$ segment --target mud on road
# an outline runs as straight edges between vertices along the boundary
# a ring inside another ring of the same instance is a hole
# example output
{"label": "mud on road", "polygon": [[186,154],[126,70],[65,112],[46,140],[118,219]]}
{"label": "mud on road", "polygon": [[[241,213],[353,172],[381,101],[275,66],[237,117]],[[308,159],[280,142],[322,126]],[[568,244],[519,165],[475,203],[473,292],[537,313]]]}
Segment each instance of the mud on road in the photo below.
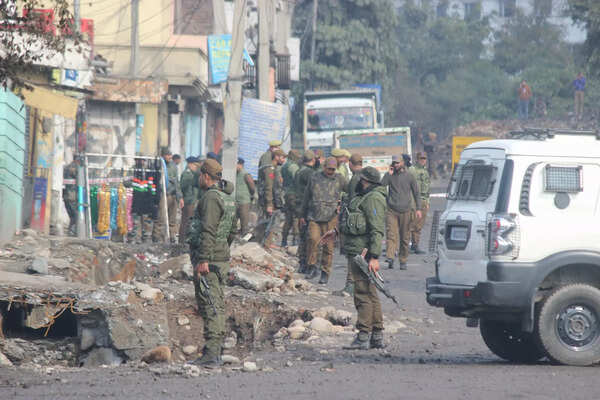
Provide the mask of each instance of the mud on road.
{"label": "mud on road", "polygon": [[[409,271],[383,270],[385,276],[402,306],[398,307],[386,299],[382,299],[386,322],[398,321],[405,326],[385,335],[388,346],[385,350],[347,351],[341,348],[352,339],[353,332],[347,329],[334,335],[311,336],[302,340],[284,340],[278,345],[266,341],[237,356],[242,360],[256,363],[256,371],[245,373],[242,364],[226,366],[219,370],[202,370],[195,374],[186,373],[180,360],[176,366],[146,365],[137,361],[114,367],[84,368],[50,367],[30,368],[0,368],[0,399],[82,399],[91,398],[124,399],[311,399],[484,399],[592,399],[599,398],[600,386],[597,367],[584,368],[555,366],[546,361],[533,365],[517,365],[502,361],[488,351],[479,335],[478,329],[466,328],[464,320],[449,318],[441,310],[426,305],[424,293],[424,279],[434,274],[433,255],[413,256],[409,260]],[[319,303],[305,305],[317,309],[324,306],[353,310],[351,297],[334,297],[324,292],[320,295],[303,298],[293,297],[293,301]],[[345,259],[338,255],[334,261],[334,272],[328,289],[342,288],[345,277]],[[434,199],[432,209],[439,209],[444,205],[441,199]]]}

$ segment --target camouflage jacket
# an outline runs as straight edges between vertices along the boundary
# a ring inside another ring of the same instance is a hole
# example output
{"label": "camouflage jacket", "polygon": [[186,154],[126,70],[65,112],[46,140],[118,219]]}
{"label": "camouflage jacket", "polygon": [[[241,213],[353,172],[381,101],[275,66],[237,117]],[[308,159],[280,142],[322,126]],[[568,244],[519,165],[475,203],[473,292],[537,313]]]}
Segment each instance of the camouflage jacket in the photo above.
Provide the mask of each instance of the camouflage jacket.
{"label": "camouflage jacket", "polygon": [[304,193],[302,212],[302,217],[308,221],[325,222],[329,221],[336,216],[339,203],[345,187],[345,183],[343,177],[336,173],[330,177],[323,172],[319,172],[313,174],[310,178],[309,182]]}
{"label": "camouflage jacket", "polygon": [[271,207],[277,209],[282,208],[284,205],[283,180],[281,176],[280,168],[279,169],[272,165],[260,168],[259,172],[258,187],[259,203],[263,208]]}
{"label": "camouflage jacket", "polygon": [[297,173],[296,173],[294,181],[295,181],[295,192],[299,194],[296,198],[295,205],[295,212],[298,217],[302,217],[303,195],[305,192],[311,177],[315,172],[314,168],[304,165],[302,165]]}
{"label": "camouflage jacket", "polygon": [[414,176],[417,182],[419,188],[420,194],[421,203],[426,203],[429,201],[430,193],[430,185],[431,183],[429,174],[427,168],[420,165],[416,165],[409,168],[409,170]]}
{"label": "camouflage jacket", "polygon": [[182,174],[180,181],[180,185],[183,196],[184,204],[189,205],[194,204],[198,200],[198,196],[199,188],[197,182],[197,174],[187,167]]}
{"label": "camouflage jacket", "polygon": [[233,238],[235,211],[235,202],[232,196],[234,186],[230,182],[222,181],[207,190],[200,200],[197,207],[196,212],[192,220],[187,240],[190,247],[190,257],[193,266],[206,262],[215,262],[230,261],[230,251],[229,246]]}
{"label": "camouflage jacket", "polygon": [[300,168],[296,162],[288,159],[281,169],[281,173],[283,180],[283,187],[286,195],[296,194],[295,183],[295,176]]}
{"label": "camouflage jacket", "polygon": [[178,172],[177,165],[172,161],[166,164],[166,170],[168,178],[167,185],[167,194],[176,196],[177,200],[181,199],[183,197],[180,186],[178,176]]}
{"label": "camouflage jacket", "polygon": [[366,223],[366,233],[362,235],[344,235],[343,245],[345,254],[349,256],[353,256],[361,253],[364,248],[368,249],[368,254],[367,258],[377,258],[381,254],[382,248],[382,240],[384,236],[385,228],[386,198],[386,188],[380,185],[372,185],[365,194],[357,195],[365,198],[357,204],[359,204],[358,209],[363,213]]}

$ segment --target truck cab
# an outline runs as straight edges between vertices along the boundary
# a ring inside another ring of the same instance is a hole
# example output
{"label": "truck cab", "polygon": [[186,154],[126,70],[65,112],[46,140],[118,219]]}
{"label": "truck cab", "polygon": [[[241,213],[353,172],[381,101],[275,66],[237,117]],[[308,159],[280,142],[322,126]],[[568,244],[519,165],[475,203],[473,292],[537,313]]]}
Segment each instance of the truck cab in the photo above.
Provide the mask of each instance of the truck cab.
{"label": "truck cab", "polygon": [[493,353],[509,361],[532,362],[546,357],[555,362],[573,365],[588,365],[600,362],[600,228],[600,137],[596,132],[531,130],[512,133],[512,139],[482,141],[469,145],[463,152],[448,186],[446,208],[440,217],[437,239],[436,275],[426,281],[426,294],[429,305],[443,308],[448,316],[467,318],[468,326],[479,326],[483,340]]}

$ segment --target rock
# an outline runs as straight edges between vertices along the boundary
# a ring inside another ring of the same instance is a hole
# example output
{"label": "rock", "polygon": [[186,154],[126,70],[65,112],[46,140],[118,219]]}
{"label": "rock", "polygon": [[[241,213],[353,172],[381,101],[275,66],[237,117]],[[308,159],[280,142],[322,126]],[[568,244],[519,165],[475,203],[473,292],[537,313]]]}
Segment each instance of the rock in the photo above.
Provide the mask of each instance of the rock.
{"label": "rock", "polygon": [[142,356],[141,360],[147,363],[162,362],[170,362],[172,354],[170,348],[167,346],[159,346],[147,352]]}
{"label": "rock", "polygon": [[160,271],[161,276],[167,276],[171,275],[177,279],[193,279],[193,270],[189,255],[190,254],[184,254],[178,257],[171,258],[158,265],[159,273]]}
{"label": "rock", "polygon": [[293,256],[296,256],[298,252],[298,246],[288,246],[286,250],[287,250],[287,253]]}
{"label": "rock", "polygon": [[237,344],[237,335],[235,331],[232,331],[228,337],[226,337],[223,343],[223,348],[226,349],[230,349],[234,348]]}
{"label": "rock", "polygon": [[289,328],[292,328],[300,326],[300,327],[304,327],[304,321],[300,319],[296,319],[298,320],[294,320],[290,325]]}
{"label": "rock", "polygon": [[114,349],[105,347],[92,349],[83,360],[82,363],[84,367],[98,367],[102,365],[112,366],[116,366],[120,365],[124,360],[118,355]]}
{"label": "rock", "polygon": [[0,367],[8,367],[13,366],[12,362],[2,353],[0,353]]}
{"label": "rock", "polygon": [[313,318],[317,317],[325,319],[328,319],[329,315],[334,313],[337,310],[333,307],[331,306],[327,306],[319,309],[318,310],[311,313],[313,317]]}
{"label": "rock", "polygon": [[24,360],[25,356],[25,350],[22,348],[12,340],[5,340],[4,344],[2,349],[4,354],[8,357],[10,361],[14,362],[18,362]]}
{"label": "rock", "polygon": [[329,321],[325,319],[320,317],[316,317],[311,320],[309,326],[313,331],[324,334],[332,333],[333,331],[333,324]]}
{"label": "rock", "polygon": [[287,336],[287,328],[283,327],[277,332],[273,335],[273,338],[276,339],[280,339],[286,336]]}
{"label": "rock", "polygon": [[258,243],[254,242],[250,242],[238,246],[232,247],[231,254],[231,258],[243,259],[252,264],[264,266],[274,263],[274,258]]}
{"label": "rock", "polygon": [[95,338],[94,331],[91,329],[83,327],[81,332],[80,349],[80,350],[85,351],[92,347],[95,343]]}
{"label": "rock", "polygon": [[201,373],[201,371],[199,367],[194,365],[188,364],[184,364],[183,368],[184,368],[185,375],[191,377],[199,377]]}
{"label": "rock", "polygon": [[247,361],[243,363],[243,371],[246,372],[256,372],[258,369],[256,363],[248,361]]}
{"label": "rock", "polygon": [[347,326],[351,325],[351,324],[353,320],[353,314],[347,311],[343,310],[335,310],[334,312],[329,314],[328,317],[329,320],[336,325]]}
{"label": "rock", "polygon": [[187,345],[182,348],[182,352],[186,355],[191,355],[197,353],[198,349],[198,346],[194,345]]}
{"label": "rock", "polygon": [[240,359],[234,356],[230,355],[222,355],[222,362],[226,364],[238,364],[241,362]]}
{"label": "rock", "polygon": [[156,302],[162,300],[164,296],[161,290],[156,288],[153,288],[145,283],[137,282],[135,284],[136,289],[140,292],[139,295],[142,299],[155,301]]}
{"label": "rock", "polygon": [[48,263],[53,267],[58,269],[61,270],[65,270],[71,268],[71,263],[63,259],[51,258]]}
{"label": "rock", "polygon": [[35,258],[27,269],[28,273],[34,273],[43,275],[47,275],[48,273],[48,262],[46,258],[40,257],[36,257],[38,258]]}
{"label": "rock", "polygon": [[190,323],[190,321],[188,317],[184,316],[181,316],[177,318],[177,323],[179,326],[183,326],[191,324]]}
{"label": "rock", "polygon": [[283,280],[278,278],[257,272],[249,271],[239,267],[231,268],[230,276],[231,274],[231,284],[240,286],[247,289],[259,292],[265,291],[269,289],[281,286],[284,282]]}
{"label": "rock", "polygon": [[285,365],[288,367],[292,367],[293,366],[293,362],[289,360],[287,360]]}
{"label": "rock", "polygon": [[405,324],[399,321],[392,321],[392,322],[385,324],[385,330],[384,332],[388,334],[394,334],[398,332],[398,331],[406,328]]}
{"label": "rock", "polygon": [[294,326],[296,327],[292,327],[288,328],[288,334],[291,339],[295,339],[296,340],[300,339],[305,335],[306,329],[304,326]]}

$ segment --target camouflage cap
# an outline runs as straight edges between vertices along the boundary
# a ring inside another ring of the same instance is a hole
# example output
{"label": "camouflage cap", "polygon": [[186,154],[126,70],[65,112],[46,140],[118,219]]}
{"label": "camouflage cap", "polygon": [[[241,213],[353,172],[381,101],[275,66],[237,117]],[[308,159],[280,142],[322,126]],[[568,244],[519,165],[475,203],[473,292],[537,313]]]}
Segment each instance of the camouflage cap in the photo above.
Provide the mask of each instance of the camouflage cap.
{"label": "camouflage cap", "polygon": [[290,150],[287,157],[291,160],[294,161],[298,161],[300,158],[300,154],[298,150],[293,149],[291,150]]}
{"label": "camouflage cap", "polygon": [[269,146],[272,147],[278,147],[282,145],[282,141],[280,140],[273,140],[269,142]]}
{"label": "camouflage cap", "polygon": [[427,158],[427,153],[423,152],[417,152],[416,157],[418,159]]}
{"label": "camouflage cap", "polygon": [[379,184],[381,179],[380,173],[379,172],[376,168],[369,166],[364,168],[363,168],[360,173],[360,178],[365,180],[371,183],[375,183]]}
{"label": "camouflage cap", "polygon": [[355,165],[360,164],[362,164],[363,160],[363,159],[362,155],[358,154],[355,153],[350,156],[350,162]]}
{"label": "camouflage cap", "polygon": [[314,159],[315,157],[315,155],[313,151],[311,150],[306,150],[303,155],[303,157],[302,157],[304,162],[308,162]]}
{"label": "camouflage cap", "polygon": [[216,160],[212,159],[207,159],[203,164],[201,168],[202,173],[207,173],[207,174],[216,179],[221,178],[222,174],[222,167]]}
{"label": "camouflage cap", "polygon": [[333,148],[335,149],[332,149],[331,154],[334,157],[340,157],[344,156],[344,154],[343,150],[337,148]]}
{"label": "camouflage cap", "polygon": [[324,168],[332,168],[336,169],[338,167],[338,163],[336,159],[333,157],[328,157],[325,162],[325,164]]}
{"label": "camouflage cap", "polygon": [[277,149],[272,152],[273,157],[274,156],[279,156],[286,157],[286,155],[284,151],[280,149]]}

